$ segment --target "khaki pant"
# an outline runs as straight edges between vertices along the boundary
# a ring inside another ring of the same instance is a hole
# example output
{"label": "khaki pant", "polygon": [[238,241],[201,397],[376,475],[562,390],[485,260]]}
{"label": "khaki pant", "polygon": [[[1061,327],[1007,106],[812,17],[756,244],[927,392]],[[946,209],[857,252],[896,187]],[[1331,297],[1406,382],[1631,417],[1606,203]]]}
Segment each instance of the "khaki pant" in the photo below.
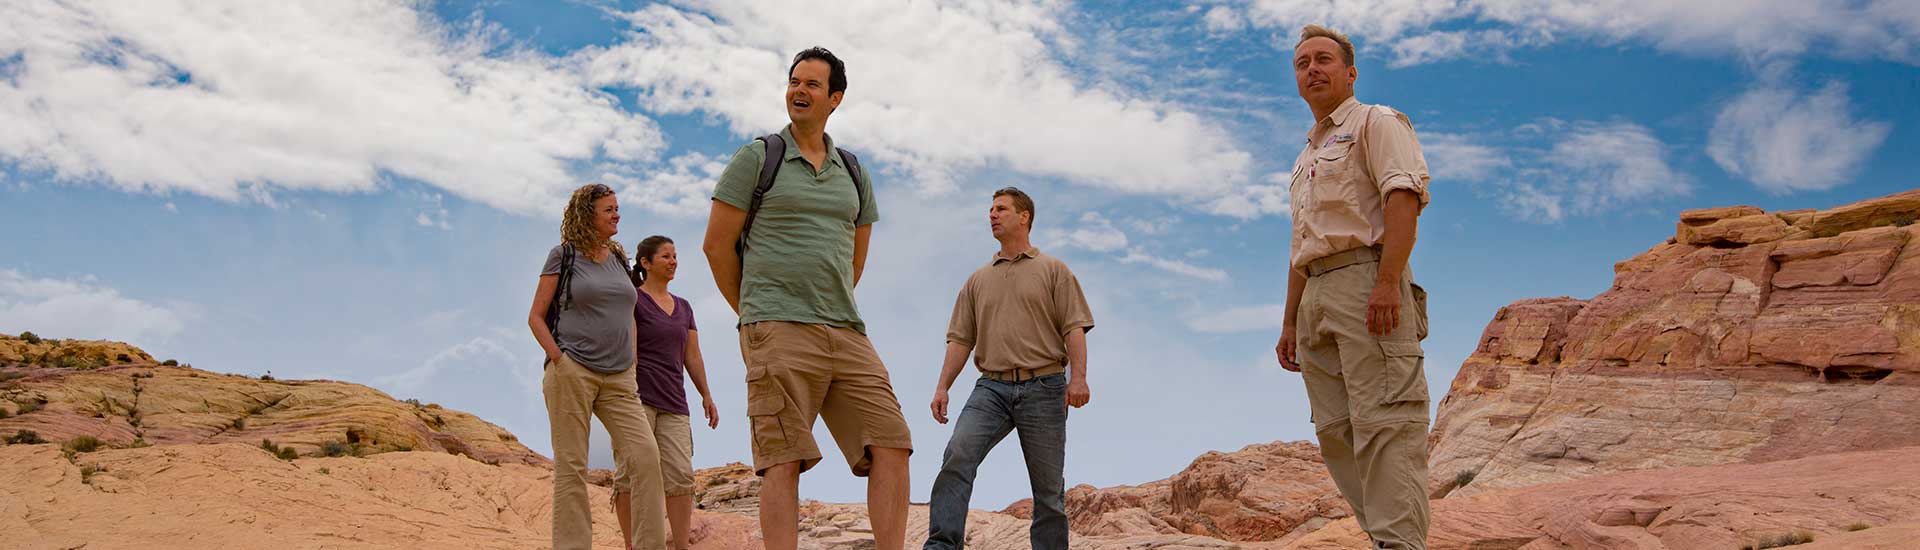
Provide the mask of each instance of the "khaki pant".
{"label": "khaki pant", "polygon": [[[665,497],[691,496],[695,490],[691,460],[693,453],[690,416],[665,412],[648,404],[644,410],[653,429],[653,436],[659,451],[659,465]],[[628,472],[623,465],[616,470],[615,481],[617,486],[627,486]]]}
{"label": "khaki pant", "polygon": [[800,461],[803,473],[823,458],[811,432],[815,419],[822,416],[855,476],[866,477],[872,464],[868,447],[912,449],[910,433],[885,368],[866,336],[852,329],[815,324],[769,321],[742,326],[741,345],[746,365],[748,408],[755,468],[758,474],[777,464]]}
{"label": "khaki pant", "polygon": [[615,459],[624,473],[625,481],[616,482],[616,490],[631,490],[630,522],[635,527],[630,543],[635,550],[663,550],[666,546],[667,529],[658,450],[653,435],[653,427],[638,396],[636,380],[632,372],[605,374],[591,371],[564,354],[559,362],[546,364],[542,387],[550,422],[554,460],[554,483],[552,509],[552,543],[554,550],[584,550],[592,548],[592,521],[585,477],[591,417],[598,416],[612,439]]}
{"label": "khaki pant", "polygon": [[1425,550],[1429,513],[1425,487],[1428,476],[1426,441],[1428,425],[1428,397],[1420,341],[1427,329],[1423,291],[1416,291],[1409,276],[1402,276],[1400,324],[1387,336],[1375,337],[1366,330],[1367,304],[1379,267],[1378,261],[1367,261],[1309,277],[1297,314],[1296,344],[1317,433],[1328,472],[1353,508],[1356,519],[1379,548]]}

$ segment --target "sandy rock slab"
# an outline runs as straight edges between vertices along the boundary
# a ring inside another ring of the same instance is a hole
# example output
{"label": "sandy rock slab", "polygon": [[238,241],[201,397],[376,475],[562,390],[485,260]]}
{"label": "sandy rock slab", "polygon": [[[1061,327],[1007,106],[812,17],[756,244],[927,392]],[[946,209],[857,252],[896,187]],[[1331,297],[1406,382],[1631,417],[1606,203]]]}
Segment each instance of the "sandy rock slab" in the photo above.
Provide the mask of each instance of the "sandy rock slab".
{"label": "sandy rock slab", "polygon": [[[1520,550],[1590,549],[1599,550],[1666,550],[1733,549],[1765,539],[1802,531],[1812,534],[1819,545],[1803,548],[1915,548],[1913,518],[1920,518],[1920,447],[1834,454],[1778,462],[1647,471],[1594,477],[1574,482],[1541,485],[1434,501],[1430,542],[1433,549]],[[1287,548],[1294,550],[1363,549],[1368,541],[1350,518],[1307,535]],[[1847,531],[1857,523],[1870,527],[1862,532]]]}

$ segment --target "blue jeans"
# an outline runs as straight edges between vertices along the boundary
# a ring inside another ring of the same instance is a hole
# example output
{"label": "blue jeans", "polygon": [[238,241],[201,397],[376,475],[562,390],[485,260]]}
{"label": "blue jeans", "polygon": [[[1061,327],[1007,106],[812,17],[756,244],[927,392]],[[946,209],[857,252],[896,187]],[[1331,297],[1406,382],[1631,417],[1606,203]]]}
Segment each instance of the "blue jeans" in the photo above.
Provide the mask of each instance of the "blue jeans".
{"label": "blue jeans", "polygon": [[1065,396],[1068,379],[1063,373],[1012,383],[980,378],[958,418],[931,493],[929,535],[924,550],[957,550],[964,547],[967,512],[978,467],[990,450],[1016,428],[1025,458],[1034,502],[1030,532],[1031,547],[1036,550],[1067,550],[1069,537],[1068,521],[1064,507],[1065,484],[1063,475],[1067,408]]}

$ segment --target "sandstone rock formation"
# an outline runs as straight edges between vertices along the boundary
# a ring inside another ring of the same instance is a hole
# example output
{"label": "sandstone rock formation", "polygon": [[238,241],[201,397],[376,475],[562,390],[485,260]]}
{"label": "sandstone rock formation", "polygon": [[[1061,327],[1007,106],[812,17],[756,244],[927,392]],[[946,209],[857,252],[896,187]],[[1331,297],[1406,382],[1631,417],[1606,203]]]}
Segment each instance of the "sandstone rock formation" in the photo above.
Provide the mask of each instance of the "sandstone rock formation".
{"label": "sandstone rock formation", "polygon": [[[1192,534],[1232,541],[1284,541],[1289,534],[1315,529],[1331,520],[1349,516],[1350,510],[1327,476],[1316,445],[1305,442],[1279,442],[1252,445],[1231,453],[1207,452],[1171,478],[1142,485],[1096,489],[1082,484],[1069,490],[1067,506],[1072,531],[1084,535]],[[1031,500],[1021,500],[1002,512],[1020,518],[1030,518]]]}
{"label": "sandstone rock formation", "polygon": [[1920,190],[1827,210],[1768,213],[1748,206],[1684,212],[1674,238],[1616,266],[1614,287],[1588,301],[1565,298],[1520,301],[1498,312],[1441,403],[1431,442],[1435,493],[1459,496],[1631,470],[1774,461],[1828,453],[1920,445],[1920,380],[1920,225]]}
{"label": "sandstone rock formation", "polygon": [[[1732,549],[1803,530],[1827,548],[1913,548],[1914,518],[1920,517],[1920,446],[1899,449],[1832,454],[1775,462],[1628,472],[1434,501],[1429,545],[1436,549],[1539,550],[1576,548],[1654,550]],[[1368,541],[1350,518],[1305,536],[1288,550],[1355,550],[1368,548]]]}
{"label": "sandstone rock formation", "polygon": [[[330,381],[267,380],[154,364],[145,352],[124,344],[68,341],[60,345],[79,351],[145,358],[136,363],[94,368],[71,368],[19,365],[0,368],[0,398],[0,438],[29,429],[48,441],[63,442],[82,436],[93,436],[111,446],[236,443],[259,445],[265,439],[303,455],[326,454],[327,446],[363,454],[400,450],[416,450],[460,454],[483,462],[545,465],[549,461],[525,448],[510,432],[469,414],[430,404],[397,401],[381,392],[358,384]],[[27,348],[18,338],[0,336],[0,350]]]}

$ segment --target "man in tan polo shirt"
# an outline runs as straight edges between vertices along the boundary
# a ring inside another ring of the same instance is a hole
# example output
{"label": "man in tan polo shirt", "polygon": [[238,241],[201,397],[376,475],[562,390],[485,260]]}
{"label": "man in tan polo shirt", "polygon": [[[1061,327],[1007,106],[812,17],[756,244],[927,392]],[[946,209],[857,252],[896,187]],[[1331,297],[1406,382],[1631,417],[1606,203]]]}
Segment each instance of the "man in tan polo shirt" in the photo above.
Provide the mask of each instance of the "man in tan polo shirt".
{"label": "man in tan polo shirt", "polygon": [[1316,121],[1294,166],[1290,193],[1293,229],[1285,326],[1276,349],[1283,368],[1303,374],[1315,426],[1328,471],[1352,507],[1357,521],[1379,549],[1425,549],[1428,523],[1426,437],[1428,426],[1428,397],[1420,342],[1427,332],[1424,291],[1412,283],[1408,262],[1415,239],[1418,215],[1428,201],[1428,171],[1408,117],[1392,108],[1359,103],[1352,94],[1357,75],[1352,44],[1341,32],[1309,24],[1296,46],[1293,67],[1300,96],[1308,103]]}
{"label": "man in tan polo shirt", "polygon": [[967,512],[976,472],[987,453],[1011,431],[1018,431],[1033,492],[1031,547],[1036,550],[1068,550],[1069,532],[1064,506],[1064,455],[1067,406],[1083,407],[1090,398],[1086,377],[1086,333],[1095,326],[1077,279],[1063,262],[1032,247],[1029,238],[1035,208],[1029,195],[1010,186],[995,192],[988,216],[992,233],[1001,246],[990,262],[973,273],[959,293],[949,327],[945,360],[930,408],[936,421],[947,423],[948,391],[970,353],[981,373],[953,431],[931,492],[928,550],[956,550],[964,547]]}

